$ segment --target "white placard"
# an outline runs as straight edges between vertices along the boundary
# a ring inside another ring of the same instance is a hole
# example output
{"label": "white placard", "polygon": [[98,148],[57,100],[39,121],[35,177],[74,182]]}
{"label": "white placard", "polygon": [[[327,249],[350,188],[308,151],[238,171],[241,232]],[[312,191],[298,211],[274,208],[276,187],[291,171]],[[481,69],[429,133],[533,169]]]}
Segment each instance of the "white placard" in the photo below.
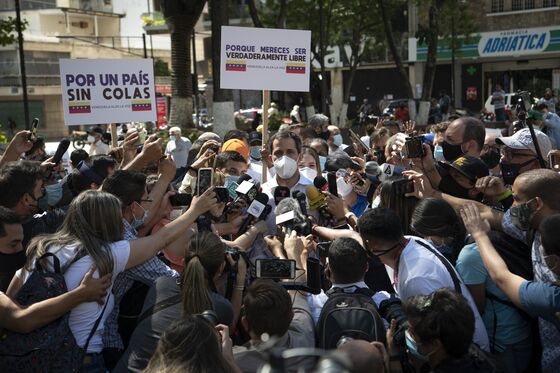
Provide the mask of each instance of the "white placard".
{"label": "white placard", "polygon": [[122,59],[118,60],[100,59],[60,59],[60,72],[65,125],[97,124],[144,121],[155,121],[157,117],[153,68],[153,59]]}
{"label": "white placard", "polygon": [[246,89],[309,92],[309,84],[311,32],[306,30],[297,30],[253,28],[222,26],[221,49],[220,88],[225,89]]}

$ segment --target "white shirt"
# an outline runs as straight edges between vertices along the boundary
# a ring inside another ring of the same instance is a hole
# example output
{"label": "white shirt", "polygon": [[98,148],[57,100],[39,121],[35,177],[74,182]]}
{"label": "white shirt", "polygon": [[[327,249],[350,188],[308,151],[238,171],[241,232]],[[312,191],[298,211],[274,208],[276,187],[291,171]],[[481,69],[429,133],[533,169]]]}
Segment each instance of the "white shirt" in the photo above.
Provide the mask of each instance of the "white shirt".
{"label": "white shirt", "polygon": [[[252,179],[258,181],[262,184],[262,172],[263,166],[262,161],[258,161],[251,159],[250,159],[248,168],[247,173]],[[267,180],[271,180],[275,175],[275,169],[273,168],[269,168],[267,174]]]}
{"label": "white shirt", "polygon": [[[424,247],[418,244],[415,240],[433,247],[430,243],[418,237],[412,236],[405,236],[410,241],[401,253],[398,265],[398,284],[395,285],[396,290],[403,302],[412,297],[418,295],[427,295],[441,288],[449,288],[454,289],[453,279],[447,269],[437,256]],[[468,302],[475,316],[475,332],[473,340],[482,349],[489,352],[489,342],[487,333],[482,319],[479,313],[475,303],[470,293],[459,276],[455,270],[455,273],[461,284],[461,288],[462,294]]]}
{"label": "white shirt", "polygon": [[188,158],[188,153],[192,145],[189,139],[182,136],[180,140],[176,140],[175,136],[170,136],[169,140],[166,146],[166,154],[172,155],[176,165],[176,168],[186,167]]}
{"label": "white shirt", "polygon": [[104,155],[108,154],[110,150],[110,146],[102,141],[103,140],[99,140],[95,143],[91,144],[89,150],[89,154],[90,156],[97,155]]}
{"label": "white shirt", "polygon": [[[104,305],[100,305],[95,302],[82,303],[70,311],[69,322],[69,326],[79,346],[83,348],[93,327],[95,322],[102,312]],[[93,259],[89,256],[85,256],[70,265],[64,274],[65,280],[69,292],[79,286],[84,276],[93,265]],[[113,272],[112,281],[114,282],[118,274],[124,271],[129,258],[130,250],[130,246],[129,241],[124,240],[115,242],[110,245],[110,250],[113,256]],[[114,305],[114,297],[111,296],[113,283],[107,291],[108,297],[104,300],[108,303],[102,318],[97,329],[89,343],[87,353],[97,353],[103,351],[103,345],[102,338],[105,320],[109,317]],[[62,270],[68,261],[72,260],[76,253],[76,246],[66,246],[59,249],[51,249],[50,252],[54,253],[59,260]],[[17,276],[23,276],[23,283],[29,278],[30,272],[21,269],[17,272]],[[52,270],[52,259],[48,259],[49,265],[47,270]],[[97,270],[92,277],[96,278],[100,277]]]}

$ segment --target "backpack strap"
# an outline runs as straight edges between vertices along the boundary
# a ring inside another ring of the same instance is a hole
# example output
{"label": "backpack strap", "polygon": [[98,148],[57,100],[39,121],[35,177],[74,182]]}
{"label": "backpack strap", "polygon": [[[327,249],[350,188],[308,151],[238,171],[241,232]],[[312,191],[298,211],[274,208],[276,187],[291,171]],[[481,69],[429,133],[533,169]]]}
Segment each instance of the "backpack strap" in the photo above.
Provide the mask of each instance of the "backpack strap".
{"label": "backpack strap", "polygon": [[161,301],[155,304],[147,309],[138,317],[137,321],[137,325],[145,319],[154,314],[162,310],[181,302],[182,298],[182,294],[176,294]]}
{"label": "backpack strap", "polygon": [[361,288],[353,286],[351,286],[347,288],[353,288],[356,290],[352,293],[348,292],[345,292],[345,288],[337,287],[333,287],[326,292],[326,295],[329,297],[335,294],[341,294],[339,293],[350,294],[359,294],[364,295],[369,297],[373,297],[375,294],[375,292],[368,288]]}
{"label": "backpack strap", "polygon": [[461,284],[454,269],[447,259],[440,253],[435,249],[428,245],[418,240],[415,240],[416,243],[422,246],[434,254],[441,262],[445,267],[449,273],[452,279],[454,286],[456,292],[462,295]]}
{"label": "backpack strap", "polygon": [[44,254],[36,260],[36,264],[35,264],[37,272],[43,272],[44,270],[43,266],[41,263],[41,261],[49,257],[53,257],[53,268],[55,273],[60,274],[62,273],[61,270],[60,262],[56,255],[53,254],[53,253],[47,252]]}
{"label": "backpack strap", "polygon": [[106,299],[105,304],[100,315],[96,320],[92,329],[89,334],[85,344],[83,348],[84,352],[84,354],[87,354],[87,349],[89,345],[90,341],[95,333],[100,323],[108,304],[108,299],[111,295],[109,294]]}

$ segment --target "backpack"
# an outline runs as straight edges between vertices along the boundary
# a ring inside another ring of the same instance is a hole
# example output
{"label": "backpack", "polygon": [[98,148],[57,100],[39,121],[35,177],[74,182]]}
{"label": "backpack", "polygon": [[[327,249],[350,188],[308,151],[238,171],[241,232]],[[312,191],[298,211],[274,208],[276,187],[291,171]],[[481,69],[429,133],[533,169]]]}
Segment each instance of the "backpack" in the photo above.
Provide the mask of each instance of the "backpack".
{"label": "backpack", "polygon": [[[84,348],[79,347],[69,326],[69,312],[48,324],[29,333],[24,334],[0,329],[0,372],[81,372],[84,356],[90,341],[100,322],[108,302],[106,302],[103,310],[88,337]],[[68,291],[58,258],[53,253],[47,253],[36,260],[36,269],[32,272],[27,280],[16,294],[15,301],[22,306],[26,306],[61,295]],[[53,272],[45,270],[40,263],[43,259],[53,256]]]}
{"label": "backpack", "polygon": [[335,349],[340,339],[344,337],[369,341],[380,341],[385,343],[386,335],[386,330],[382,319],[375,304],[372,299],[374,292],[367,288],[359,288],[353,293],[348,293],[340,288],[331,288],[327,293],[328,299],[322,308],[317,326],[317,339],[318,347],[325,349]]}

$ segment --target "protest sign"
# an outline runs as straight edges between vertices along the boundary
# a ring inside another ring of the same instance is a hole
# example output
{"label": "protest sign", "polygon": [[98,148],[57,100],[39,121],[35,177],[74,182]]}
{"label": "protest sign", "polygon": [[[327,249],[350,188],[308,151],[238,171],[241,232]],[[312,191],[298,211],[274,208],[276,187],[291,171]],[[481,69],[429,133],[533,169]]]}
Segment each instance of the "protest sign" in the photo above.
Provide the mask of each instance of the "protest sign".
{"label": "protest sign", "polygon": [[292,30],[222,26],[221,43],[221,56],[220,85],[222,89],[243,89],[309,92],[310,52],[311,32],[306,30]]}
{"label": "protest sign", "polygon": [[66,125],[96,124],[138,121],[156,121],[156,109],[153,68],[153,61],[149,59],[129,59],[115,60],[101,59],[97,60],[77,59],[60,59],[60,71],[62,91],[64,117]]}

